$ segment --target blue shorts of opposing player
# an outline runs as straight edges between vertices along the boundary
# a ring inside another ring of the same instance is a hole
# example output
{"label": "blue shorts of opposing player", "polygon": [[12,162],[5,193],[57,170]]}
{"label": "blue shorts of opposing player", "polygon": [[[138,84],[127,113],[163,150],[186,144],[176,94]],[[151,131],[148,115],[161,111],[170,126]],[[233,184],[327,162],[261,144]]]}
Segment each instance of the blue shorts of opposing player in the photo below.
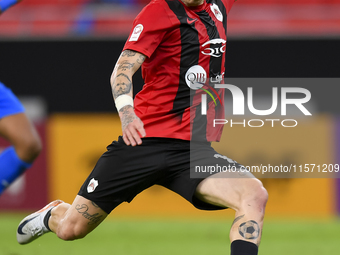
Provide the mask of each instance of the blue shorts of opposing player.
{"label": "blue shorts of opposing player", "polygon": [[[0,153],[0,194],[18,177],[28,168],[32,165],[31,164],[20,159],[17,154],[14,147],[10,146]],[[0,82],[0,123],[5,120],[8,116],[17,114],[24,113],[24,108],[19,100],[13,93],[10,89]],[[2,135],[0,129],[0,136]]]}

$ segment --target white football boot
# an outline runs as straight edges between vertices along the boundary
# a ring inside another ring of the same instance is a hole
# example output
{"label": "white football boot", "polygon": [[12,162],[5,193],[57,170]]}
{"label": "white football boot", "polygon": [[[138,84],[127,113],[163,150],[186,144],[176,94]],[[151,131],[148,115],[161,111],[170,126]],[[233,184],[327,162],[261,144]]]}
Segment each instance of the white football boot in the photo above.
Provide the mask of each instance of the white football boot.
{"label": "white football boot", "polygon": [[45,226],[44,221],[46,214],[59,204],[63,203],[63,201],[59,200],[57,200],[50,203],[40,210],[24,218],[20,223],[17,230],[17,240],[19,244],[25,244],[29,243],[33,241],[42,235],[51,231]]}

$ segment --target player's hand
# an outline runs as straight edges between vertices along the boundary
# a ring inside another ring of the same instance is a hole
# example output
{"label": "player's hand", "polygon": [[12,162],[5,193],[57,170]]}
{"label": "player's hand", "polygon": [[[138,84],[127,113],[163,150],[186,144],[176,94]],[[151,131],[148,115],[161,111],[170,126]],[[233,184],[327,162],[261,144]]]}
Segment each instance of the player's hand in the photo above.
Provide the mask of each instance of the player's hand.
{"label": "player's hand", "polygon": [[119,114],[122,125],[123,139],[126,144],[134,146],[142,144],[141,136],[142,138],[146,135],[143,122],[141,121],[139,117],[137,117],[132,106],[128,105],[120,109]]}

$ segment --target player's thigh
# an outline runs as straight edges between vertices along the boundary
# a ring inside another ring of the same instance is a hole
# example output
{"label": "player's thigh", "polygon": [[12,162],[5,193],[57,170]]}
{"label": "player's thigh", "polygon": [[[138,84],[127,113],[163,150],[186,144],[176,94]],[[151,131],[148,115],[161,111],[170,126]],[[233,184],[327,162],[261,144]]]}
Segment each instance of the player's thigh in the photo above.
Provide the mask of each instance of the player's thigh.
{"label": "player's thigh", "polygon": [[77,195],[75,199],[70,207],[66,212],[64,216],[61,220],[59,225],[57,229],[57,233],[59,237],[67,239],[68,236],[73,236],[76,238],[81,238],[85,236],[93,230],[109,215],[105,212],[93,202],[81,196]]}
{"label": "player's thigh", "polygon": [[226,173],[222,172],[213,175],[205,179],[197,186],[195,196],[204,202],[223,207],[227,207],[236,210],[240,209],[243,205],[242,203],[248,199],[248,198],[252,198],[258,194],[258,195],[262,196],[262,193],[266,192],[263,188],[262,183],[257,179],[249,172],[244,172]]}

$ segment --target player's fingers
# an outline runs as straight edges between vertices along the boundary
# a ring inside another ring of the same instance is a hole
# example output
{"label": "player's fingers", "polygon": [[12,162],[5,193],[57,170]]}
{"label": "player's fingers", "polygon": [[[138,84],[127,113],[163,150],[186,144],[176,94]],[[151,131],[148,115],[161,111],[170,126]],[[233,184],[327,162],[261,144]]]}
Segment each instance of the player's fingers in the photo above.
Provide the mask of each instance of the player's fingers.
{"label": "player's fingers", "polygon": [[130,128],[126,128],[124,131],[126,139],[127,141],[128,139],[128,143],[125,144],[129,145],[134,146],[136,145],[136,143],[129,129]]}
{"label": "player's fingers", "polygon": [[[142,142],[142,141],[140,137],[140,136],[137,131],[138,129],[138,127],[134,126],[132,126],[129,130],[133,139],[136,144],[140,145]],[[133,144],[132,146],[134,146]]]}
{"label": "player's fingers", "polygon": [[143,123],[141,123],[141,125],[137,127],[137,130],[142,137],[145,137],[146,135],[145,128],[144,130]]}
{"label": "player's fingers", "polygon": [[126,128],[125,132],[127,139],[128,139],[130,144],[128,145],[135,146],[136,146],[137,143],[136,142],[133,134],[132,133],[130,128]]}
{"label": "player's fingers", "polygon": [[123,132],[123,139],[126,145],[130,145],[131,144],[128,138],[127,139],[127,134],[126,136],[125,132]]}
{"label": "player's fingers", "polygon": [[128,138],[130,142],[130,145],[134,147],[135,145],[136,147],[136,142],[131,134],[130,135],[129,133]]}

